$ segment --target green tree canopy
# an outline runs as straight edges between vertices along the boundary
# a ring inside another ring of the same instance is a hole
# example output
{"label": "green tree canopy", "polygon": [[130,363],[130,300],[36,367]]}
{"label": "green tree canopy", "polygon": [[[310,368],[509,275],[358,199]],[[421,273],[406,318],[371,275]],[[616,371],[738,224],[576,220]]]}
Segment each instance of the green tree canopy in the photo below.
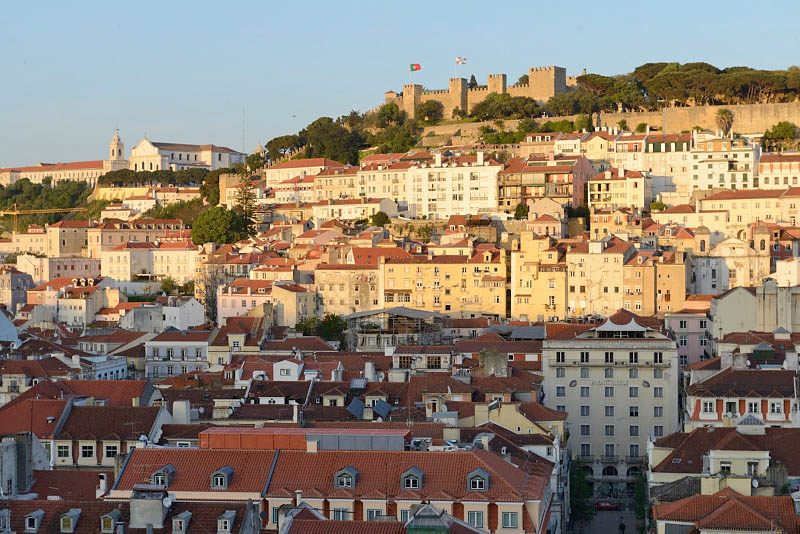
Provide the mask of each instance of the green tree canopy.
{"label": "green tree canopy", "polygon": [[307,156],[311,158],[319,157],[332,159],[347,164],[358,164],[358,150],[362,141],[357,131],[350,131],[343,126],[335,122],[329,117],[321,117],[310,124],[300,132],[300,137],[306,140]]}
{"label": "green tree canopy", "polygon": [[246,164],[247,168],[251,171],[256,171],[264,167],[266,163],[264,153],[254,153],[246,156]]}
{"label": "green tree canopy", "polygon": [[197,245],[201,245],[207,243],[227,244],[236,242],[247,237],[247,232],[246,223],[240,214],[234,211],[228,210],[223,207],[213,207],[203,212],[197,219],[191,231],[192,241]]}
{"label": "green tree canopy", "polygon": [[638,133],[645,133],[647,130],[648,125],[646,124],[648,123],[641,123],[637,124],[635,131]]}
{"label": "green tree canopy", "polygon": [[178,288],[177,284],[173,278],[168,276],[162,280],[160,285],[161,291],[169,295],[173,294]]}
{"label": "green tree canopy", "polygon": [[574,124],[575,130],[580,131],[591,131],[593,127],[592,122],[591,116],[585,114],[581,114],[575,119]]}
{"label": "green tree canopy", "polygon": [[542,108],[538,104],[534,99],[526,97],[514,97],[507,93],[498,94],[496,93],[490,93],[485,99],[474,106],[471,115],[481,120],[511,119],[534,118],[541,116],[543,112]]}
{"label": "green tree canopy", "polygon": [[389,125],[402,125],[406,118],[405,112],[401,111],[396,103],[392,102],[380,107],[377,113],[378,127],[385,127]]}
{"label": "green tree canopy", "polygon": [[781,121],[773,126],[771,129],[766,132],[765,136],[771,140],[787,140],[794,139],[797,131],[797,127],[794,123],[787,121]]}
{"label": "green tree canopy", "polygon": [[305,142],[299,135],[294,134],[292,135],[285,135],[276,137],[272,139],[265,144],[265,149],[267,152],[267,156],[273,161],[279,160],[289,152],[296,150],[304,146]]}
{"label": "green tree canopy", "polygon": [[661,211],[665,209],[666,209],[666,205],[662,202],[657,200],[651,203],[650,206],[651,211]]}
{"label": "green tree canopy", "polygon": [[472,74],[468,82],[468,89],[472,89],[478,86],[478,83],[474,74]]}
{"label": "green tree canopy", "polygon": [[441,120],[444,115],[444,107],[442,103],[436,100],[428,100],[428,101],[418,104],[415,109],[415,117],[419,120],[426,124],[433,124]]}
{"label": "green tree canopy", "polygon": [[525,85],[529,84],[529,75],[527,74],[522,74],[518,79],[516,84]]}
{"label": "green tree canopy", "polygon": [[256,197],[253,180],[249,176],[245,176],[237,186],[237,190],[235,200],[235,209],[244,224],[246,233],[250,236],[256,234],[256,216],[255,212],[256,206]]}
{"label": "green tree canopy", "polygon": [[591,503],[593,495],[593,491],[588,479],[587,473],[578,462],[573,461],[570,467],[570,506],[572,514],[572,518],[579,521],[588,521],[593,518],[595,511]]}
{"label": "green tree canopy", "polygon": [[523,219],[527,219],[529,212],[529,206],[524,203],[520,203],[516,206],[514,215],[515,219],[521,220]]}
{"label": "green tree canopy", "polygon": [[718,128],[722,130],[723,134],[727,134],[732,127],[734,119],[733,114],[728,108],[718,109],[715,116],[715,122]]}
{"label": "green tree canopy", "polygon": [[372,225],[377,226],[383,227],[390,222],[390,218],[384,211],[379,211],[371,216],[371,221]]}

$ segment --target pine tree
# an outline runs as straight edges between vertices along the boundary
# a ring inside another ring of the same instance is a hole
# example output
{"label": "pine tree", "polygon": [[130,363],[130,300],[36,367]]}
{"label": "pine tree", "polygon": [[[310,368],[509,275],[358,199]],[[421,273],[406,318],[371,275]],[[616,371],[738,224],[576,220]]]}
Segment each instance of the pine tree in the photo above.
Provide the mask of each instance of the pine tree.
{"label": "pine tree", "polygon": [[246,177],[241,180],[237,187],[235,210],[238,211],[244,222],[248,235],[253,236],[256,232],[256,220],[255,216],[256,204],[256,194],[254,188],[252,178]]}

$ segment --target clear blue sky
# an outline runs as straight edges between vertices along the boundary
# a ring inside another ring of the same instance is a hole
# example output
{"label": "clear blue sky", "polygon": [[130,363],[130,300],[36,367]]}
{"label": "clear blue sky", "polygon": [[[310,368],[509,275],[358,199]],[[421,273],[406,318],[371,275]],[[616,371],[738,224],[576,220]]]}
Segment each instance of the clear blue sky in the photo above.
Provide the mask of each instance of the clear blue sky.
{"label": "clear blue sky", "polygon": [[119,127],[128,155],[132,146],[146,133],[150,140],[242,146],[241,114],[246,109],[246,150],[277,135],[295,132],[318,116],[338,116],[354,109],[363,111],[381,104],[383,91],[401,88],[409,79],[409,63],[420,62],[423,69],[413,79],[429,88],[445,88],[457,55],[466,56],[469,62],[458,71],[467,78],[473,72],[482,84],[488,73],[507,73],[511,82],[533,65],[563,65],[571,76],[585,67],[591,72],[612,74],[628,72],[641,63],[661,60],[706,61],[718,66],[746,65],[758,68],[783,68],[800,62],[799,11],[796,2],[541,2],[537,1],[471,2],[323,2],[318,0],[239,2],[142,2],[10,2],[3,5],[3,30],[0,34],[0,166],[104,158],[115,127]]}

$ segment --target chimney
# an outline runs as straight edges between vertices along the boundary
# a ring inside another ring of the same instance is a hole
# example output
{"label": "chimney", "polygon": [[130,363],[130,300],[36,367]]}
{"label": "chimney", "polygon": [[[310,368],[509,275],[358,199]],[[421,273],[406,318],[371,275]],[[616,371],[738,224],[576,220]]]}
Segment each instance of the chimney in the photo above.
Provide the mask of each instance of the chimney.
{"label": "chimney", "polygon": [[296,506],[299,506],[302,502],[302,495],[303,491],[299,489],[295,491],[296,499]]}
{"label": "chimney", "polygon": [[187,400],[175,400],[172,405],[172,414],[173,424],[190,424],[190,402]]}
{"label": "chimney", "polygon": [[364,377],[370,382],[374,382],[376,374],[375,373],[375,366],[374,362],[369,361],[365,363]]}
{"label": "chimney", "polygon": [[306,443],[307,447],[306,452],[311,453],[318,453],[319,443],[317,440],[313,439],[307,439]]}
{"label": "chimney", "polygon": [[107,490],[107,475],[104,473],[99,473],[99,483],[96,489],[96,499],[99,499],[106,494]]}
{"label": "chimney", "polygon": [[166,499],[168,495],[166,490],[161,489],[153,491],[151,486],[135,484],[130,499],[130,528],[133,529],[139,528],[144,529],[151,525],[151,528],[158,529],[163,528],[165,519],[169,510],[170,499]]}
{"label": "chimney", "polygon": [[484,155],[483,151],[478,151],[477,154],[477,165],[481,166],[484,165]]}
{"label": "chimney", "polygon": [[437,167],[441,167],[442,165],[442,155],[440,152],[435,154],[435,166]]}
{"label": "chimney", "polygon": [[370,421],[374,420],[374,411],[372,407],[365,407],[363,412],[362,415],[362,419],[365,421]]}
{"label": "chimney", "polygon": [[797,491],[790,494],[793,502],[795,514],[800,516],[800,491]]}

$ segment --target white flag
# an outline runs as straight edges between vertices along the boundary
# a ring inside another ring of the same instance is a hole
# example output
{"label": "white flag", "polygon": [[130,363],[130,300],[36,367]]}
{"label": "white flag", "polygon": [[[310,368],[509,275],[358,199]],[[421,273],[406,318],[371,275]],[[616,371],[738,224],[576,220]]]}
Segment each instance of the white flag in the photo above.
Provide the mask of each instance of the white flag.
{"label": "white flag", "polygon": [[467,61],[466,57],[463,57],[460,56],[456,57],[456,65],[466,64],[467,62]]}

